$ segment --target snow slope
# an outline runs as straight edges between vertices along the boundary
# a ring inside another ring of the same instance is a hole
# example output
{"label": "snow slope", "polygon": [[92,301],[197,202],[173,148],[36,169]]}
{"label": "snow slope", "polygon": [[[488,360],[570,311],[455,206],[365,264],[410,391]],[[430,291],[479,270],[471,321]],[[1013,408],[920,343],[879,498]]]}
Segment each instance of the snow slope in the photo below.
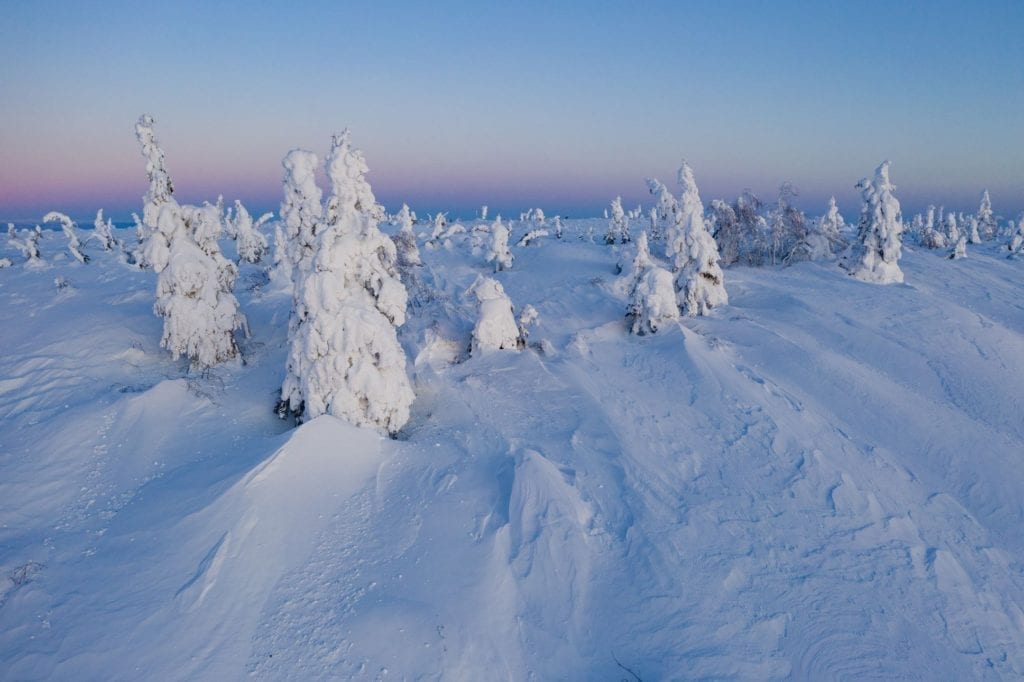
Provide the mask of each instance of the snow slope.
{"label": "snow slope", "polygon": [[[411,421],[395,441],[324,416],[294,430],[271,413],[284,369],[289,295],[273,289],[258,267],[243,266],[237,293],[254,335],[242,343],[244,360],[195,377],[158,347],[161,321],[151,313],[155,275],[129,269],[93,247],[88,266],[57,255],[61,237],[48,233],[42,243],[46,269],[9,268],[0,270],[0,416],[0,679],[591,679],[794,678],[1006,679],[1024,675],[1024,575],[1024,270],[992,246],[973,247],[962,261],[906,247],[903,286],[860,283],[830,263],[725,271],[730,305],[646,337],[631,337],[613,281],[629,247],[607,247],[576,236],[603,235],[604,221],[575,221],[566,226],[566,239],[543,238],[515,251],[513,269],[495,274],[517,308],[530,303],[541,313],[528,350],[468,357],[477,301],[464,293],[479,274],[493,271],[471,231],[421,252],[425,265],[411,276],[409,321],[400,333],[417,396]],[[511,243],[528,228],[517,223]]]}

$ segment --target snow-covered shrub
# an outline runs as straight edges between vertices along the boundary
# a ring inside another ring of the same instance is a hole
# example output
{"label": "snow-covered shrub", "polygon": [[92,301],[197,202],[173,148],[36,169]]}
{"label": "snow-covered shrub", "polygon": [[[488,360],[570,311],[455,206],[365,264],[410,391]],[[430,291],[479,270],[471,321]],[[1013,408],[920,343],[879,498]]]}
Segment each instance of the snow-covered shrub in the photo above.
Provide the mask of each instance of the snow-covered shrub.
{"label": "snow-covered shrub", "polygon": [[660,220],[669,223],[674,222],[674,218],[677,208],[677,202],[671,191],[662,183],[658,180],[653,178],[647,178],[646,183],[650,192],[655,198],[657,215]]}
{"label": "snow-covered shrub", "polygon": [[611,202],[610,213],[611,217],[605,237],[606,244],[625,243],[630,242],[629,227],[629,221],[623,210],[621,202],[621,197],[617,197]]}
{"label": "snow-covered shrub", "polygon": [[554,219],[554,229],[555,235],[557,239],[563,239],[563,227],[560,216],[556,215]]}
{"label": "snow-covered shrub", "polygon": [[[711,203],[709,228],[719,247],[721,262],[726,266],[736,262],[739,258],[743,235],[740,224],[733,207],[724,201],[715,199]],[[654,223],[652,219],[652,228]]]}
{"label": "snow-covered shrub", "polygon": [[977,216],[978,226],[981,238],[987,240],[995,238],[998,232],[998,226],[993,214],[990,196],[987,189],[983,191]]}
{"label": "snow-covered shrub", "polygon": [[[332,188],[328,201],[328,221],[312,230],[316,235],[309,266],[298,280],[289,333],[290,350],[278,410],[282,418],[289,413],[304,421],[328,413],[360,426],[371,426],[395,433],[407,422],[414,395],[405,372],[406,359],[395,331],[405,320],[407,293],[397,274],[395,244],[378,230],[374,198],[365,179],[366,166],[360,152],[351,148],[348,132],[335,137],[327,171]],[[303,198],[318,195],[304,182]],[[296,188],[286,176],[285,195]]]}
{"label": "snow-covered shrub", "polygon": [[508,245],[509,231],[503,224],[499,215],[492,226],[491,231],[491,242],[486,257],[486,262],[494,262],[495,272],[511,269],[514,259]]}
{"label": "snow-covered shrub", "polygon": [[472,333],[471,354],[475,355],[495,350],[514,350],[521,347],[520,332],[515,319],[513,306],[500,283],[495,279],[479,276],[467,293],[475,294],[478,304],[478,317]]}
{"label": "snow-covered shrub", "polygon": [[539,313],[532,305],[528,304],[523,307],[517,320],[518,324],[519,340],[520,348],[526,347],[529,336],[529,329],[536,324],[539,318]]}
{"label": "snow-covered shrub", "polygon": [[76,234],[76,225],[68,215],[55,211],[46,214],[43,218],[43,223],[60,222],[64,234],[68,239],[68,250],[76,260],[83,264],[88,263],[90,259],[88,255],[83,254],[80,249],[81,243]]}
{"label": "snow-covered shrub", "polygon": [[973,245],[981,244],[982,240],[979,231],[979,222],[977,218],[973,216],[968,218],[967,234],[969,243]]}
{"label": "snow-covered shrub", "polygon": [[402,207],[395,219],[400,227],[398,234],[393,237],[397,252],[397,262],[400,268],[404,268],[423,265],[417,244],[416,236],[413,230],[414,221],[408,206],[403,203]]}
{"label": "snow-covered shrub", "polygon": [[439,212],[435,214],[433,221],[433,229],[430,237],[430,241],[435,243],[441,239],[448,225],[446,214]]}
{"label": "snow-covered shrub", "polygon": [[859,221],[857,241],[853,246],[846,266],[852,276],[867,282],[882,284],[903,283],[904,276],[899,264],[901,249],[902,220],[899,201],[893,196],[894,187],[889,178],[890,161],[884,161],[876,170],[874,180],[864,179],[856,186],[862,191],[863,204]]}
{"label": "snow-covered shrub", "polygon": [[259,264],[267,254],[269,249],[268,241],[261,231],[261,227],[274,217],[272,212],[265,213],[254,223],[250,214],[240,201],[236,199],[234,214],[225,220],[225,225],[234,236],[236,243],[236,252],[239,260],[254,264]]}
{"label": "snow-covered shrub", "polygon": [[949,259],[960,259],[966,257],[966,249],[967,239],[966,235],[961,235],[948,256]]}
{"label": "snow-covered shrub", "polygon": [[33,229],[27,230],[24,239],[18,239],[13,223],[8,223],[8,240],[10,245],[18,249],[26,259],[25,267],[36,268],[41,267],[45,264],[40,257],[39,242],[42,235],[41,228],[37,226]]}
{"label": "snow-covered shrub", "polygon": [[0,259],[0,268],[5,268],[12,267],[13,263],[9,258],[4,257]]}
{"label": "snow-covered shrub", "polygon": [[828,240],[833,254],[845,245],[842,234],[845,227],[845,223],[843,218],[839,211],[835,197],[831,196],[829,201],[826,213],[818,222],[818,231]]}
{"label": "snow-covered shrub", "polygon": [[113,224],[111,220],[104,220],[103,215],[103,210],[99,208],[94,223],[94,230],[93,237],[99,241],[102,248],[106,251],[110,251],[121,247],[113,232]]}
{"label": "snow-covered shrub", "polygon": [[549,236],[548,230],[541,228],[536,228],[538,229],[531,230],[522,236],[516,244],[519,247],[527,247],[534,241],[540,238]]}
{"label": "snow-covered shrub", "polygon": [[679,172],[679,181],[682,188],[682,193],[674,223],[666,236],[666,255],[673,259],[677,302],[683,313],[689,316],[706,315],[712,308],[728,304],[728,296],[725,289],[723,273],[719,264],[720,258],[716,242],[706,228],[703,215],[704,210],[691,168],[684,160]]}

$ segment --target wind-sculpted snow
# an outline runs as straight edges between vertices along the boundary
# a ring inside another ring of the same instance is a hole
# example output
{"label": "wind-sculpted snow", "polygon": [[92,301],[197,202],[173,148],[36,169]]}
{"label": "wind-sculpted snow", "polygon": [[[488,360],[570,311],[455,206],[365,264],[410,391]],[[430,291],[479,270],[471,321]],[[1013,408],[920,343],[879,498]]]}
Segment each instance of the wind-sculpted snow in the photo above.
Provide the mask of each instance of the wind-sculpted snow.
{"label": "wind-sculpted snow", "polygon": [[[258,285],[236,292],[253,334],[240,348],[244,361],[197,375],[159,350],[160,322],[150,314],[155,273],[128,268],[94,244],[89,266],[71,259],[60,236],[47,232],[39,245],[45,268],[28,267],[12,245],[13,267],[0,270],[0,322],[6,330],[0,374],[0,679],[923,679],[1012,679],[1024,675],[1024,419],[1024,287],[1020,261],[1005,259],[1005,246],[986,242],[955,262],[932,250],[905,246],[900,264],[907,283],[881,287],[850,277],[834,263],[802,263],[786,268],[729,268],[729,304],[697,319],[664,320],[655,334],[633,336],[614,266],[633,257],[633,248],[601,244],[605,221],[566,221],[564,237],[515,249],[515,268],[493,273],[473,225],[422,252],[400,340],[417,397],[396,441],[324,416],[291,430],[271,413],[284,362],[291,291]],[[540,315],[522,352],[469,353],[479,302],[465,291],[482,275],[494,278],[518,308],[532,305]],[[259,267],[243,262],[239,281],[265,282]],[[651,240],[650,263],[666,265],[663,242]],[[532,226],[511,223],[512,242]]]}

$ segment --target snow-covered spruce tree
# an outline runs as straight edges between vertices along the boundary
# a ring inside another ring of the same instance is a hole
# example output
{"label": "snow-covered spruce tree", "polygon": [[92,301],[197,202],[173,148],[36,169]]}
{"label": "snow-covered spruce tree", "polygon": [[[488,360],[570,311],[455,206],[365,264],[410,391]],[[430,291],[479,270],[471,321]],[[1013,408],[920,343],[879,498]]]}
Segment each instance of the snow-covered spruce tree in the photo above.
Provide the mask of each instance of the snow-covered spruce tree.
{"label": "snow-covered spruce tree", "polygon": [[259,264],[267,254],[269,249],[268,241],[261,231],[261,227],[274,217],[272,212],[265,213],[254,223],[252,217],[244,206],[239,200],[235,200],[235,208],[233,216],[226,219],[225,224],[230,226],[230,230],[234,235],[236,246],[236,252],[239,260],[254,264]]}
{"label": "snow-covered spruce tree", "polygon": [[72,256],[82,264],[88,263],[90,259],[88,255],[83,254],[80,249],[81,243],[76,234],[76,225],[68,215],[55,211],[46,214],[43,218],[43,223],[58,222],[61,224],[62,230],[68,241],[68,249]]}
{"label": "snow-covered spruce tree", "polygon": [[554,219],[554,225],[555,235],[557,239],[563,239],[563,227],[560,216],[556,215]]}
{"label": "snow-covered spruce tree", "polygon": [[862,191],[863,204],[859,221],[857,241],[853,246],[846,266],[851,275],[863,281],[881,284],[902,283],[905,278],[899,264],[901,249],[902,219],[899,202],[893,195],[894,186],[889,179],[889,161],[884,161],[876,170],[874,180],[864,179],[856,186]]}
{"label": "snow-covered spruce tree", "polygon": [[733,207],[725,201],[719,200],[713,200],[711,204],[710,216],[711,230],[719,249],[722,264],[726,266],[736,262],[739,258],[740,248],[743,236],[740,224]]}
{"label": "snow-covered spruce tree", "polygon": [[150,115],[142,115],[135,126],[136,136],[142,148],[142,153],[146,161],[146,172],[150,185],[143,199],[144,203],[142,220],[143,224],[151,229],[156,226],[159,211],[162,205],[171,199],[173,194],[173,184],[166,168],[163,149],[159,146],[153,130],[154,120]]}
{"label": "snow-covered spruce tree", "polygon": [[514,258],[508,246],[509,230],[503,225],[500,214],[493,224],[491,230],[491,240],[486,257],[486,262],[490,262],[494,261],[495,272],[511,269]]}
{"label": "snow-covered spruce tree", "polygon": [[945,236],[935,228],[935,210],[934,206],[929,206],[926,213],[922,230],[919,237],[919,243],[926,248],[933,249],[945,248],[946,244]]}
{"label": "snow-covered spruce tree", "polygon": [[741,235],[738,260],[746,265],[759,266],[764,264],[769,255],[770,245],[769,229],[768,224],[761,212],[764,203],[748,189],[742,193],[733,204],[733,210],[739,223],[739,229]]}
{"label": "snow-covered spruce tree", "polygon": [[673,275],[656,264],[650,257],[646,232],[642,232],[637,240],[637,250],[630,271],[621,280],[628,288],[627,319],[631,320],[631,333],[639,335],[656,332],[668,322],[678,319],[679,312],[676,300],[676,294]]}
{"label": "snow-covered spruce tree", "polygon": [[966,257],[966,249],[967,239],[966,235],[961,235],[949,254],[948,259],[960,259]]}
{"label": "snow-covered spruce tree", "polygon": [[113,223],[109,220],[104,221],[103,210],[99,208],[94,223],[94,232],[93,236],[100,244],[104,251],[111,251],[117,248],[120,248],[120,244],[114,235],[113,230]]}
{"label": "snow-covered spruce tree", "polygon": [[23,240],[18,239],[13,223],[8,223],[8,234],[9,244],[21,251],[26,260],[25,267],[34,268],[44,267],[44,263],[40,257],[40,252],[38,244],[41,237],[41,230],[38,225],[33,229],[28,230]]}
{"label": "snow-covered spruce tree", "polygon": [[951,212],[947,214],[945,222],[945,235],[947,243],[954,244],[960,239],[960,231],[955,213]]}
{"label": "snow-covered spruce tree", "polygon": [[413,227],[413,220],[409,207],[403,203],[402,207],[395,219],[399,226],[399,232],[393,238],[397,253],[397,263],[400,268],[416,267],[422,265],[421,256],[418,249],[416,236]]}
{"label": "snow-covered spruce tree", "polygon": [[526,348],[528,341],[530,328],[538,323],[539,315],[538,311],[532,305],[527,304],[522,309],[517,319],[517,325],[519,336],[519,349]]}
{"label": "snow-covered spruce tree", "polygon": [[284,183],[284,197],[281,204],[280,217],[284,227],[290,269],[293,281],[293,287],[297,290],[305,273],[310,270],[318,234],[323,219],[322,192],[316,184],[315,175],[319,160],[313,152],[296,149],[289,152],[281,162],[285,170]]}
{"label": "snow-covered spruce tree", "polygon": [[621,197],[617,197],[611,202],[610,211],[610,222],[605,237],[606,244],[626,243],[630,240],[629,231],[629,222],[623,210],[621,202]]}
{"label": "snow-covered spruce tree", "polygon": [[835,197],[831,195],[826,212],[819,222],[819,232],[828,240],[834,254],[845,243],[842,234],[845,224],[844,220],[839,211]]}
{"label": "snow-covered spruce tree", "polygon": [[1016,256],[1024,255],[1024,215],[1023,213],[1017,223],[1016,230],[1014,231],[1013,221],[1010,222],[1011,236],[1010,240],[1007,245],[1011,257]]}
{"label": "snow-covered spruce tree", "polygon": [[981,244],[982,240],[979,231],[979,222],[977,218],[973,216],[968,218],[967,233],[969,243],[973,245]]}
{"label": "snow-covered spruce tree", "polygon": [[439,212],[435,214],[433,221],[433,229],[429,240],[434,243],[438,242],[443,236],[448,224],[446,214]]}
{"label": "snow-covered spruce tree", "polygon": [[161,346],[170,351],[174,359],[187,356],[194,367],[205,369],[236,357],[238,351],[233,331],[246,326],[232,291],[238,269],[221,254],[216,242],[220,232],[220,217],[216,207],[179,206],[172,198],[160,207],[147,256],[158,276],[155,312],[163,318],[164,324]]}
{"label": "snow-covered spruce tree", "polygon": [[345,419],[355,425],[376,427],[394,434],[407,422],[414,395],[405,371],[406,360],[395,331],[405,321],[407,294],[396,270],[396,250],[392,241],[378,230],[376,205],[364,174],[368,171],[361,153],[351,148],[348,132],[335,137],[326,170],[332,187],[324,222],[318,231],[310,264],[297,288],[293,313],[294,324],[289,331],[290,351],[278,409],[282,417],[290,413],[303,422],[327,413]]}
{"label": "snow-covered spruce tree", "polygon": [[661,221],[672,223],[674,220],[674,216],[677,209],[677,203],[672,193],[665,185],[655,178],[647,178],[646,183],[651,194],[655,197],[658,216]]}
{"label": "snow-covered spruce tree", "polygon": [[984,239],[988,240],[996,237],[998,230],[997,223],[993,215],[991,200],[987,189],[983,191],[977,216],[979,227],[980,236]]}
{"label": "snow-covered spruce tree", "polygon": [[682,193],[674,223],[666,236],[666,255],[673,259],[677,302],[683,313],[689,316],[706,315],[712,308],[728,304],[728,297],[724,284],[724,277],[719,263],[720,258],[716,242],[706,228],[704,220],[704,210],[691,168],[684,160],[679,171],[679,182],[682,188]]}
{"label": "snow-covered spruce tree", "polygon": [[491,278],[479,276],[467,292],[475,295],[478,303],[478,317],[472,333],[471,354],[476,355],[496,350],[515,350],[521,347],[520,331],[516,323],[513,305],[499,282]]}

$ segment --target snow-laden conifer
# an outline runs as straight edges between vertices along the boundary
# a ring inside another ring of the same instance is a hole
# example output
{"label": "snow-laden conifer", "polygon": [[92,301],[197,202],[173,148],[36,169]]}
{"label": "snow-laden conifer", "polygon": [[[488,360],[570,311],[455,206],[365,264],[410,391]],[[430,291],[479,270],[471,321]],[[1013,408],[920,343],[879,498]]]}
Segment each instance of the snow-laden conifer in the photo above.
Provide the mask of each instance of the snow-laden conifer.
{"label": "snow-laden conifer", "polygon": [[935,227],[935,210],[934,206],[929,206],[925,214],[924,224],[919,237],[919,243],[926,248],[937,249],[946,247],[946,237]]}
{"label": "snow-laden conifer", "polygon": [[164,153],[158,143],[153,129],[154,119],[148,115],[142,115],[135,126],[136,136],[142,148],[142,153],[146,161],[146,172],[150,185],[143,199],[144,203],[143,210],[142,222],[151,229],[155,227],[161,206],[172,198],[173,192],[173,184],[166,168]]}
{"label": "snow-laden conifer", "polygon": [[631,323],[631,333],[639,335],[656,332],[667,323],[678,318],[679,313],[673,275],[653,262],[649,254],[647,232],[642,232],[636,241],[637,245],[636,253],[629,271],[620,280],[627,288],[628,297],[627,316]]}
{"label": "snow-laden conifer", "polygon": [[93,236],[100,244],[105,251],[111,251],[121,246],[116,238],[113,231],[113,224],[111,220],[104,220],[103,214],[103,210],[99,208],[94,221],[94,231]]}
{"label": "snow-laden conifer", "polygon": [[847,267],[851,274],[861,280],[880,284],[901,283],[905,279],[900,268],[902,223],[900,204],[893,194],[894,187],[889,178],[890,161],[884,161],[876,170],[874,178],[861,180],[857,186],[862,192],[863,204],[859,221],[857,241],[852,248]]}
{"label": "snow-laden conifer", "polygon": [[486,262],[493,262],[496,272],[511,269],[514,258],[508,246],[509,230],[502,222],[500,214],[491,227],[491,239],[486,256]]}
{"label": "snow-laden conifer", "polygon": [[983,191],[977,216],[979,232],[982,239],[993,239],[997,235],[998,229],[997,223],[993,215],[991,200],[987,189]]}
{"label": "snow-laden conifer", "polygon": [[409,208],[404,202],[395,219],[399,226],[399,231],[393,238],[397,253],[397,262],[400,268],[420,266],[422,263],[413,226],[414,222]]}
{"label": "snow-laden conifer", "polygon": [[626,243],[630,240],[629,229],[629,221],[623,210],[621,202],[621,197],[617,197],[611,202],[610,211],[610,218],[608,228],[605,237],[606,244]]}
{"label": "snow-laden conifer", "polygon": [[553,225],[556,238],[561,240],[563,237],[563,227],[560,216],[556,215],[554,219],[554,225]]}
{"label": "snow-laden conifer", "polygon": [[966,252],[967,236],[962,234],[959,238],[948,256],[949,259],[960,259],[966,257]]}
{"label": "snow-laden conifer", "polygon": [[967,234],[969,243],[973,245],[982,244],[982,239],[979,230],[979,221],[974,215],[968,218]]}
{"label": "snow-laden conifer", "polygon": [[520,332],[516,322],[513,305],[499,282],[491,278],[479,276],[467,292],[475,295],[478,303],[478,317],[472,333],[471,354],[476,355],[496,350],[514,350],[520,348]]}
{"label": "snow-laden conifer", "polygon": [[236,199],[234,214],[225,220],[225,225],[229,226],[236,244],[236,252],[239,260],[254,264],[259,264],[268,252],[268,242],[261,230],[262,226],[274,217],[270,212],[264,214],[254,223],[252,218],[248,211],[240,201]]}
{"label": "snow-laden conifer", "polygon": [[282,163],[285,170],[284,185],[284,196],[281,206],[280,217],[283,224],[288,251],[289,262],[295,288],[299,287],[301,278],[309,271],[315,248],[316,241],[323,219],[322,193],[316,182],[315,175],[319,158],[312,152],[295,148],[286,155]]}
{"label": "snow-laden conifer", "polygon": [[1023,213],[1018,221],[1015,229],[1012,221],[1010,222],[1011,238],[1007,245],[1011,256],[1017,256],[1024,255],[1024,215]]}
{"label": "snow-laden conifer", "polygon": [[955,213],[951,212],[947,214],[945,221],[945,235],[947,243],[954,244],[959,240],[961,234],[958,223],[957,218]]}
{"label": "snow-laden conifer", "polygon": [[704,210],[690,165],[683,161],[678,177],[682,192],[674,222],[666,236],[666,255],[673,259],[677,302],[683,313],[689,316],[706,315],[712,308],[728,304],[728,297],[724,284],[724,277],[719,263],[720,258],[716,242],[707,229],[704,220]]}
{"label": "snow-laden conifer", "polygon": [[309,265],[296,292],[286,376],[282,388],[279,411],[306,420],[328,413],[360,426],[371,426],[395,433],[406,423],[414,396],[405,372],[406,358],[397,338],[396,328],[405,322],[407,295],[396,270],[396,251],[393,242],[378,230],[375,205],[365,175],[367,169],[361,153],[351,148],[348,132],[335,137],[326,170],[332,187],[325,219],[317,235]]}
{"label": "snow-laden conifer", "polygon": [[653,178],[647,178],[646,183],[651,194],[655,197],[657,214],[661,221],[672,222],[676,211],[678,207],[677,202],[670,189],[658,180]]}
{"label": "snow-laden conifer", "polygon": [[44,223],[56,222],[60,223],[62,230],[68,241],[68,250],[76,260],[83,264],[88,263],[90,259],[89,256],[81,252],[81,243],[77,235],[75,222],[67,215],[57,211],[53,211],[46,214],[43,218]]}

